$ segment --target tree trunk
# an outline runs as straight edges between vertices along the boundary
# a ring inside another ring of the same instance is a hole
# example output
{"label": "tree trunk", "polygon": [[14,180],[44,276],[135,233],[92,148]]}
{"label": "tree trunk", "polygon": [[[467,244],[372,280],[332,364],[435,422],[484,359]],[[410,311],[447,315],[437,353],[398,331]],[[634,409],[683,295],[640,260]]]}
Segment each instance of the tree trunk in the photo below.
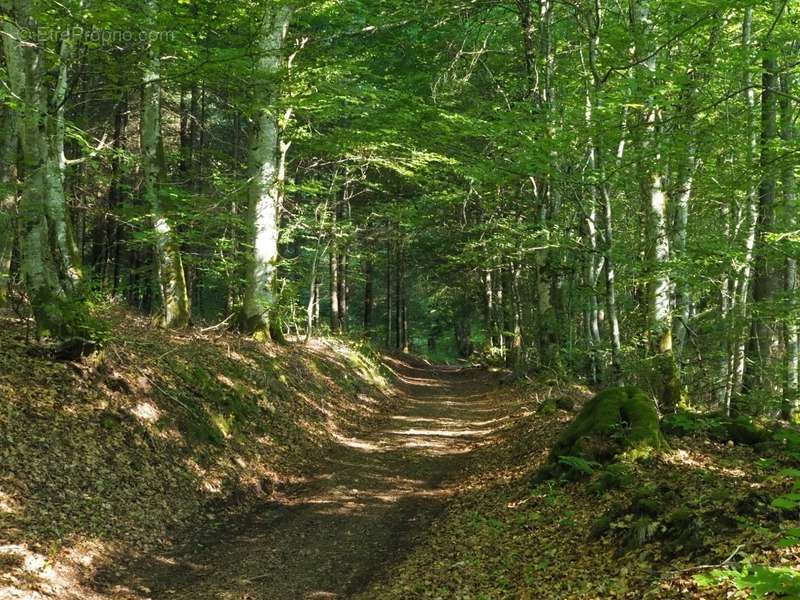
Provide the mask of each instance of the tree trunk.
{"label": "tree trunk", "polygon": [[387,309],[386,326],[386,347],[391,348],[392,344],[393,324],[392,281],[393,266],[392,261],[392,243],[387,240],[386,251],[386,305]]}
{"label": "tree trunk", "polygon": [[80,255],[68,214],[64,186],[66,164],[64,145],[66,127],[65,116],[65,108],[68,83],[68,65],[72,55],[72,40],[66,36],[61,42],[59,54],[58,75],[49,113],[55,116],[44,120],[47,126],[49,140],[47,140],[48,155],[46,176],[48,184],[47,209],[51,233],[54,237],[60,260],[60,275],[68,287],[75,288],[82,278],[82,269],[80,265]]}
{"label": "tree trunk", "polygon": [[[152,213],[155,238],[155,253],[158,284],[162,302],[161,317],[164,326],[178,328],[188,326],[190,317],[190,307],[183,264],[177,241],[163,209],[160,196],[160,185],[163,174],[161,162],[159,158],[161,139],[161,113],[160,54],[155,42],[149,49],[147,61],[144,70],[141,124],[141,144],[143,179],[143,196]],[[158,9],[157,0],[150,0],[148,7],[154,18]]]}
{"label": "tree trunk", "polygon": [[349,319],[348,312],[349,307],[348,302],[348,284],[347,280],[348,268],[348,258],[346,249],[342,249],[339,254],[338,265],[338,278],[337,282],[339,302],[339,315],[338,330],[343,333],[347,333],[348,329],[348,323]]}
{"label": "tree trunk", "polygon": [[337,334],[341,332],[340,301],[339,269],[338,254],[334,246],[335,241],[331,246],[329,261],[330,271],[330,301],[331,305],[330,320],[330,326],[332,334]]}
{"label": "tree trunk", "polygon": [[315,312],[318,305],[318,268],[321,251],[319,237],[316,243],[308,286],[309,292],[309,297],[306,312],[306,343],[308,343],[313,334],[315,323]]}
{"label": "tree trunk", "polygon": [[655,97],[657,71],[656,53],[652,40],[654,36],[648,0],[633,0],[632,5],[633,26],[636,33],[635,57],[639,63],[637,78],[638,87],[642,92],[644,136],[641,144],[643,172],[642,178],[645,224],[645,260],[650,273],[647,295],[648,333],[650,351],[653,356],[653,375],[662,410],[668,412],[673,411],[680,399],[681,387],[678,369],[673,353],[671,299],[671,285],[667,265],[670,259],[670,252],[667,222],[667,201],[663,186],[660,132],[661,109]]}
{"label": "tree trunk", "polygon": [[[674,212],[673,228],[671,242],[671,252],[674,260],[679,261],[685,258],[687,242],[687,231],[690,201],[696,164],[693,144],[690,142],[685,159],[681,163],[678,170]],[[691,309],[691,299],[689,290],[685,281],[681,280],[675,282],[675,305],[677,317],[673,324],[673,336],[675,344],[675,353],[678,357],[682,356],[686,340]]]}
{"label": "tree trunk", "polygon": [[403,300],[403,266],[402,247],[400,243],[396,243],[396,249],[395,272],[395,315],[394,319],[395,341],[395,349],[400,350],[403,346],[403,331],[402,322]]}
{"label": "tree trunk", "polygon": [[750,180],[744,210],[745,234],[745,260],[735,277],[731,323],[729,338],[731,345],[725,404],[728,415],[735,412],[734,401],[738,398],[744,379],[746,352],[744,326],[746,321],[758,218],[758,193],[752,174],[755,170],[755,159],[758,147],[758,136],[755,124],[756,101],[750,68],[753,9],[748,7],[745,11],[742,29],[742,45],[745,57],[744,66],[743,84],[746,113],[746,127],[748,143],[746,151],[746,171]]}
{"label": "tree trunk", "polygon": [[5,307],[11,271],[11,260],[16,228],[17,193],[16,154],[18,142],[14,113],[10,110],[0,110],[0,308]]}
{"label": "tree trunk", "polygon": [[363,329],[367,338],[371,337],[371,332],[374,308],[374,264],[371,259],[367,259],[364,266],[364,276],[365,280],[364,297]]}
{"label": "tree trunk", "polygon": [[[582,229],[584,250],[584,287],[586,295],[586,305],[584,309],[584,320],[589,360],[589,382],[597,383],[599,366],[598,353],[601,343],[599,320],[599,308],[596,291],[602,267],[599,250],[598,237],[598,184],[590,185],[587,199],[588,205],[583,207]],[[598,158],[598,148],[594,110],[598,94],[594,91],[595,85],[587,87],[585,117],[587,128],[590,133],[590,140],[588,152],[588,164],[592,175],[599,181]],[[590,43],[590,62],[594,68],[596,46]]]}
{"label": "tree trunk", "polygon": [[772,48],[766,48],[763,60],[761,110],[761,150],[760,157],[761,177],[758,193],[758,217],[756,233],[753,296],[754,307],[748,350],[749,365],[745,372],[744,387],[748,393],[773,391],[775,386],[771,384],[770,370],[774,367],[774,361],[778,339],[778,332],[774,318],[769,315],[769,303],[774,300],[781,287],[778,267],[770,253],[768,237],[774,230],[777,179],[774,164],[775,160],[774,141],[778,134],[777,57]]}
{"label": "tree trunk", "polygon": [[[785,366],[786,378],[783,397],[782,416],[787,420],[791,420],[797,410],[799,381],[800,355],[800,335],[798,331],[797,312],[798,275],[797,270],[797,259],[787,257],[785,265],[785,288],[790,304],[790,313],[785,324]],[[789,148],[795,139],[793,103],[791,99],[793,91],[793,77],[789,66],[785,66],[780,78],[781,97],[780,101],[781,123],[781,137],[785,147]],[[785,227],[792,232],[797,229],[797,215],[798,205],[795,186],[794,162],[786,159],[781,174],[783,212],[785,216]],[[795,44],[790,44],[787,56],[793,59],[797,55],[794,51]]]}
{"label": "tree trunk", "polygon": [[[250,179],[249,196],[249,224],[253,231],[253,255],[249,258],[244,305],[244,327],[246,331],[266,335],[279,334],[280,327],[276,320],[274,286],[278,260],[280,185],[279,125],[277,114],[272,106],[274,94],[265,93],[258,101],[260,105],[254,120],[249,150]],[[281,55],[292,11],[287,7],[279,7],[267,12],[261,25],[256,45],[259,51],[257,70],[259,76],[269,78],[275,76],[282,64]]]}
{"label": "tree trunk", "polygon": [[48,145],[52,138],[43,133],[48,130],[47,105],[44,87],[44,54],[40,45],[23,38],[22,30],[35,35],[37,28],[30,0],[5,0],[2,6],[13,18],[2,20],[2,37],[10,88],[14,95],[22,101],[23,107],[16,115],[16,126],[21,144],[24,179],[19,207],[20,232],[19,243],[21,264],[20,271],[29,297],[39,333],[65,337],[75,334],[72,312],[66,305],[73,290],[70,276],[78,274],[68,269],[65,273],[63,254],[59,249],[56,232],[64,230],[56,220],[58,214],[64,215],[64,211],[51,213],[53,191],[61,182],[60,177],[53,177],[53,153]]}

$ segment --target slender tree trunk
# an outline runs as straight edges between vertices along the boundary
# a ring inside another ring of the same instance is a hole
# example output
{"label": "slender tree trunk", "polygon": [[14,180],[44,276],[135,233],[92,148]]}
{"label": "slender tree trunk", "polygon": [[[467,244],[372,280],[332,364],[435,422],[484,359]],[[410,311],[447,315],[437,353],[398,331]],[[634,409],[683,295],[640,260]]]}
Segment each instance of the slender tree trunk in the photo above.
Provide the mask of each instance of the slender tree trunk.
{"label": "slender tree trunk", "polygon": [[374,308],[374,264],[371,259],[367,259],[364,266],[364,276],[365,280],[364,297],[363,329],[367,338],[371,337],[371,333]]}
{"label": "slender tree trunk", "polygon": [[522,323],[522,300],[520,287],[521,283],[522,272],[519,262],[512,265],[510,272],[510,288],[512,299],[511,313],[511,318],[513,326],[513,334],[511,338],[510,351],[508,355],[509,361],[508,366],[516,373],[521,373],[524,366],[524,351]]}
{"label": "slender tree trunk", "polygon": [[768,236],[774,229],[777,178],[774,164],[775,160],[774,142],[778,134],[777,56],[773,48],[766,47],[763,61],[761,111],[761,147],[760,157],[761,177],[758,193],[758,215],[755,254],[753,297],[754,306],[748,350],[749,364],[745,372],[744,387],[748,393],[773,391],[774,387],[771,383],[770,372],[774,365],[778,334],[774,318],[769,316],[769,303],[774,300],[781,287],[778,267],[774,264],[775,260],[770,254]]}
{"label": "slender tree trunk", "polygon": [[496,331],[494,319],[494,305],[493,278],[491,269],[487,269],[483,274],[482,280],[484,296],[484,317],[485,327],[489,337],[489,346],[493,349],[496,345]]}
{"label": "slender tree trunk", "polygon": [[321,292],[322,286],[321,278],[318,271],[315,281],[314,288],[314,323],[315,327],[319,327],[320,321]]}
{"label": "slender tree trunk", "polygon": [[[143,196],[152,213],[155,238],[155,250],[158,284],[162,302],[161,315],[164,326],[178,328],[188,326],[190,317],[189,300],[184,269],[177,241],[163,209],[160,196],[160,186],[163,174],[159,157],[161,141],[161,114],[160,53],[156,46],[152,45],[149,50],[149,54],[144,71],[141,124],[141,142],[143,181]],[[157,0],[150,0],[149,9],[152,15],[156,14],[158,9]]]}
{"label": "slender tree trunk", "polygon": [[[617,296],[614,254],[614,232],[613,209],[605,169],[603,133],[600,121],[595,115],[601,108],[603,81],[598,64],[598,56],[604,11],[601,0],[595,0],[588,19],[589,41],[589,69],[592,81],[589,96],[589,133],[591,137],[591,162],[594,169],[596,183],[593,197],[600,200],[602,215],[602,248],[603,270],[605,274],[606,302],[606,317],[611,345],[611,380],[616,380],[620,375],[621,368],[620,355],[622,345],[620,337],[619,318],[617,311]],[[627,120],[627,109],[626,110],[617,158],[621,161],[625,146],[625,124]]]}
{"label": "slender tree trunk", "polygon": [[332,242],[329,259],[330,277],[330,302],[331,306],[330,321],[330,327],[333,334],[341,333],[340,298],[340,289],[339,256],[334,246],[335,242]]}
{"label": "slender tree trunk", "polygon": [[395,315],[394,319],[395,341],[395,348],[399,350],[403,349],[403,331],[402,322],[403,300],[403,266],[402,247],[401,243],[396,243],[395,278]]}
{"label": "slender tree trunk", "polygon": [[[251,180],[249,192],[249,219],[253,232],[253,254],[250,258],[247,274],[244,307],[244,326],[247,331],[276,336],[280,335],[280,325],[276,322],[274,285],[279,257],[278,247],[279,233],[280,173],[279,130],[278,116],[271,105],[274,100],[273,94],[265,93],[259,99],[260,106],[254,120],[249,150],[249,159]],[[291,14],[289,7],[279,7],[267,11],[261,24],[257,42],[259,53],[256,72],[263,77],[274,77],[283,63],[281,56]]]}
{"label": "slender tree trunk", "polygon": [[392,243],[387,240],[386,251],[386,305],[387,309],[386,326],[386,348],[392,348],[393,320],[392,285],[393,284],[392,275],[393,271],[392,250]]}
{"label": "slender tree trunk", "polygon": [[306,343],[308,343],[313,334],[315,322],[315,309],[318,303],[317,295],[318,291],[318,267],[320,256],[320,242],[318,237],[317,241],[312,264],[308,287],[309,291],[309,298],[306,311]]}
{"label": "slender tree trunk", "polygon": [[59,54],[58,75],[49,113],[55,116],[46,119],[49,140],[47,140],[48,157],[46,177],[48,186],[47,209],[51,233],[54,237],[60,260],[60,273],[67,286],[74,288],[78,285],[82,277],[80,255],[68,214],[64,185],[66,165],[64,145],[66,127],[65,116],[68,82],[68,68],[72,55],[72,40],[66,36],[61,42]]}
{"label": "slender tree trunk", "polygon": [[507,338],[505,326],[505,308],[504,279],[502,269],[498,270],[493,278],[493,284],[495,296],[494,309],[494,320],[497,333],[497,345],[505,357],[506,353],[506,342]]}
{"label": "slender tree trunk", "polygon": [[11,272],[11,260],[16,228],[17,194],[16,152],[18,141],[13,111],[0,109],[0,309],[6,304],[9,283]]}
{"label": "slender tree trunk", "polygon": [[[603,131],[600,120],[594,117],[595,113],[601,109],[601,104],[603,81],[598,65],[598,54],[604,11],[600,0],[595,0],[589,19],[589,65],[592,78],[591,97],[591,105],[595,108],[591,113],[590,131],[596,183],[595,196],[600,198],[602,214],[602,255],[604,268],[606,293],[605,302],[611,349],[611,380],[616,381],[621,373],[621,338],[616,299],[616,278],[614,254],[614,235],[612,202],[605,170]],[[618,151],[618,159],[621,160],[624,148],[626,114],[622,129],[621,141]]]}
{"label": "slender tree trunk", "polygon": [[112,293],[116,294],[118,289],[120,262],[122,246],[122,229],[116,213],[123,201],[122,172],[122,153],[125,147],[125,132],[127,121],[126,114],[128,105],[127,92],[122,95],[115,113],[115,128],[113,144],[114,154],[111,164],[111,183],[108,195],[108,213],[104,219],[104,235],[105,257],[104,280],[106,287],[110,281]]}
{"label": "slender tree trunk", "polygon": [[338,266],[338,277],[337,282],[339,302],[339,317],[338,328],[340,332],[347,333],[349,320],[348,285],[348,258],[347,251],[344,247],[339,253]]}
{"label": "slender tree trunk", "polygon": [[[689,212],[689,204],[691,196],[696,165],[695,154],[693,145],[690,141],[685,160],[681,162],[677,176],[677,188],[675,198],[673,230],[670,249],[674,260],[679,261],[685,258],[687,245],[687,232]],[[677,357],[682,356],[686,340],[691,310],[691,296],[686,282],[681,279],[675,283],[675,307],[677,316],[673,323],[673,335],[675,346],[675,353]]]}
{"label": "slender tree trunk", "polygon": [[664,412],[672,412],[680,399],[681,387],[678,369],[673,353],[671,299],[671,284],[667,267],[670,257],[670,252],[667,222],[667,200],[663,184],[660,132],[661,110],[655,97],[657,71],[656,54],[652,40],[654,33],[651,21],[650,8],[648,0],[632,0],[632,14],[636,36],[635,55],[640,64],[637,75],[638,87],[642,91],[644,135],[641,146],[643,171],[642,178],[645,224],[645,260],[650,273],[647,295],[648,328],[650,351],[653,355],[654,375],[660,399],[660,406]]}
{"label": "slender tree trunk", "polygon": [[744,236],[744,261],[736,276],[734,287],[730,340],[732,347],[730,353],[729,380],[726,391],[726,412],[730,414],[735,412],[734,401],[738,396],[743,384],[745,368],[746,344],[744,329],[746,321],[758,220],[758,192],[752,175],[755,171],[755,159],[758,148],[758,133],[755,125],[756,103],[750,68],[753,8],[748,7],[745,11],[742,29],[742,45],[745,57],[743,83],[748,145],[746,151],[746,171],[750,180],[744,212],[745,231]]}
{"label": "slender tree trunk", "polygon": [[[782,411],[783,418],[790,420],[796,411],[798,403],[800,356],[800,334],[798,330],[797,296],[798,292],[798,281],[797,260],[791,257],[786,259],[785,268],[785,287],[791,309],[785,325],[785,364],[786,380],[784,388]],[[783,69],[780,79],[781,138],[786,148],[790,148],[795,139],[794,113],[792,100],[793,86],[793,77],[789,66]],[[783,211],[785,216],[785,226],[793,232],[797,227],[797,216],[798,206],[795,182],[794,161],[785,159],[781,174]],[[787,56],[792,58],[798,55],[794,50],[795,44],[790,44]]]}
{"label": "slender tree trunk", "polygon": [[[586,305],[584,309],[584,318],[589,360],[589,381],[595,384],[598,380],[598,353],[601,343],[599,320],[599,308],[596,290],[600,275],[601,267],[598,239],[598,184],[590,185],[587,200],[588,204],[582,208],[584,212],[582,226],[584,253],[584,288],[586,292]],[[595,121],[594,112],[597,94],[592,92],[592,86],[588,86],[586,96],[585,120],[590,136],[588,152],[588,165],[592,175],[599,180],[598,161],[598,145],[595,139]],[[590,47],[590,55],[597,51],[594,47]],[[590,56],[590,63],[595,60]]]}

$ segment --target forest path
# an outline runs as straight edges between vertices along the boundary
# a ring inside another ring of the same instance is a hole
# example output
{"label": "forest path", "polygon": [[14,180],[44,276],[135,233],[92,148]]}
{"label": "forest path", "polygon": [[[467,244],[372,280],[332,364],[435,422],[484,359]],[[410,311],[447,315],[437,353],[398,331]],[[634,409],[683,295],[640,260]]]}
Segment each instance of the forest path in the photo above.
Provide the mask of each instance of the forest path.
{"label": "forest path", "polygon": [[[347,598],[366,589],[387,567],[399,560],[443,508],[458,481],[465,476],[472,449],[489,440],[508,414],[507,402],[500,402],[496,377],[482,370],[430,366],[417,360],[388,359],[389,366],[396,372],[401,402],[380,428],[340,440],[318,472],[316,478],[282,503],[264,504],[240,520],[195,541],[190,550],[167,557],[155,557],[134,568],[136,575],[123,577],[131,598],[255,600]],[[114,597],[124,597],[117,586]]]}

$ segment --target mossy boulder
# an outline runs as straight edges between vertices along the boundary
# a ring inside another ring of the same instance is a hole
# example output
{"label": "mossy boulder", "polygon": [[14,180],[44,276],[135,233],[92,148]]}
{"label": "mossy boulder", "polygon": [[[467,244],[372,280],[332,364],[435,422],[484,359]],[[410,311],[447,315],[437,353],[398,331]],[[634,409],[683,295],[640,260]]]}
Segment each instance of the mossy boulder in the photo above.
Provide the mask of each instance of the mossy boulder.
{"label": "mossy boulder", "polygon": [[550,454],[550,463],[558,463],[561,456],[573,456],[602,463],[609,461],[621,453],[632,450],[641,451],[659,450],[667,447],[660,428],[659,417],[655,404],[644,391],[636,387],[622,387],[607,390],[597,395],[587,403],[557,440]]}

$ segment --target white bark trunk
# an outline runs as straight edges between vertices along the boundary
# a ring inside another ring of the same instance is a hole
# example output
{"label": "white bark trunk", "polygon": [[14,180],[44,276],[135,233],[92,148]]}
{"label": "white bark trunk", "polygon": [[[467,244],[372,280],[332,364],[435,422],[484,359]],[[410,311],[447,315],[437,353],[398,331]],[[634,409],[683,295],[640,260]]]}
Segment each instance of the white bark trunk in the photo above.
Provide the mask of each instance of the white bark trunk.
{"label": "white bark trunk", "polygon": [[25,178],[19,208],[20,230],[20,270],[40,333],[64,336],[72,334],[64,312],[64,300],[67,295],[67,281],[59,271],[60,258],[58,248],[51,244],[49,229],[53,216],[48,214],[50,190],[47,179],[48,161],[46,105],[43,87],[44,62],[42,48],[23,39],[22,31],[36,32],[36,23],[32,15],[31,0],[7,0],[1,5],[12,18],[3,21],[2,37],[10,88],[21,106],[16,115],[16,125],[22,148]]}
{"label": "white bark trunk", "polygon": [[[143,76],[143,85],[141,126],[141,144],[143,179],[143,196],[152,214],[155,239],[155,250],[158,281],[162,303],[162,320],[164,326],[178,328],[187,326],[190,318],[190,309],[185,276],[181,256],[173,232],[162,207],[160,198],[161,166],[159,158],[159,148],[161,141],[161,111],[160,56],[159,49],[153,44],[149,50]],[[157,0],[150,0],[148,7],[153,16],[158,11]]]}
{"label": "white bark trunk", "polygon": [[[278,261],[281,161],[282,153],[279,144],[279,121],[273,103],[274,95],[266,93],[259,100],[261,105],[254,120],[249,152],[250,177],[249,202],[249,217],[253,233],[253,254],[250,258],[247,279],[243,312],[245,328],[250,331],[270,334],[270,316],[275,304],[274,284]],[[287,7],[279,7],[267,12],[261,25],[256,45],[259,55],[256,72],[260,78],[273,78],[278,72],[282,63],[282,51],[292,11]]]}
{"label": "white bark trunk", "polygon": [[[791,309],[786,322],[784,335],[786,348],[785,363],[786,379],[784,389],[784,400],[781,415],[788,420],[792,418],[798,407],[798,393],[800,385],[800,333],[798,329],[797,312],[798,305],[797,301],[798,285],[797,259],[787,258],[785,268],[785,290],[789,300]],[[795,141],[794,111],[791,97],[793,90],[793,78],[790,69],[785,67],[780,80],[781,94],[780,106],[781,118],[781,138],[787,148]],[[786,161],[781,173],[782,193],[782,206],[786,221],[785,225],[791,231],[796,230],[798,205],[796,194],[795,177],[793,161]],[[789,48],[788,56],[794,58],[796,55],[793,43]]]}
{"label": "white bark trunk", "polygon": [[656,74],[656,53],[652,40],[654,33],[649,4],[646,0],[634,1],[632,3],[632,14],[636,36],[635,56],[639,62],[637,77],[637,86],[644,106],[643,117],[645,128],[641,146],[642,152],[642,163],[645,167],[642,184],[645,218],[645,256],[648,267],[651,271],[647,302],[650,349],[654,356],[654,376],[663,408],[668,411],[673,409],[680,399],[681,390],[677,367],[673,354],[672,333],[671,286],[667,265],[670,259],[667,200],[663,185],[662,160],[660,144],[660,132],[661,110],[655,98]]}
{"label": "white bark trunk", "polygon": [[[781,287],[780,271],[770,250],[768,237],[774,230],[777,175],[774,165],[775,157],[774,143],[778,135],[777,59],[773,49],[765,47],[762,62],[760,160],[760,181],[758,191],[758,215],[753,275],[753,299],[754,307],[748,346],[749,360],[744,375],[744,387],[747,392],[775,393],[777,386],[772,371],[776,364],[776,358],[779,329],[773,318],[767,315],[764,309],[774,300]],[[775,8],[777,15],[778,7],[776,3]]]}
{"label": "white bark trunk", "polygon": [[729,371],[729,380],[726,392],[726,412],[730,413],[734,396],[738,395],[742,387],[745,364],[745,325],[748,308],[749,292],[758,217],[758,200],[756,183],[752,174],[755,172],[755,161],[758,145],[758,135],[755,125],[756,103],[750,68],[753,9],[748,7],[745,11],[742,29],[742,45],[745,56],[743,83],[747,133],[746,168],[747,174],[750,179],[744,211],[744,259],[743,264],[736,274],[734,286],[732,313],[732,329],[729,336],[732,345]]}

